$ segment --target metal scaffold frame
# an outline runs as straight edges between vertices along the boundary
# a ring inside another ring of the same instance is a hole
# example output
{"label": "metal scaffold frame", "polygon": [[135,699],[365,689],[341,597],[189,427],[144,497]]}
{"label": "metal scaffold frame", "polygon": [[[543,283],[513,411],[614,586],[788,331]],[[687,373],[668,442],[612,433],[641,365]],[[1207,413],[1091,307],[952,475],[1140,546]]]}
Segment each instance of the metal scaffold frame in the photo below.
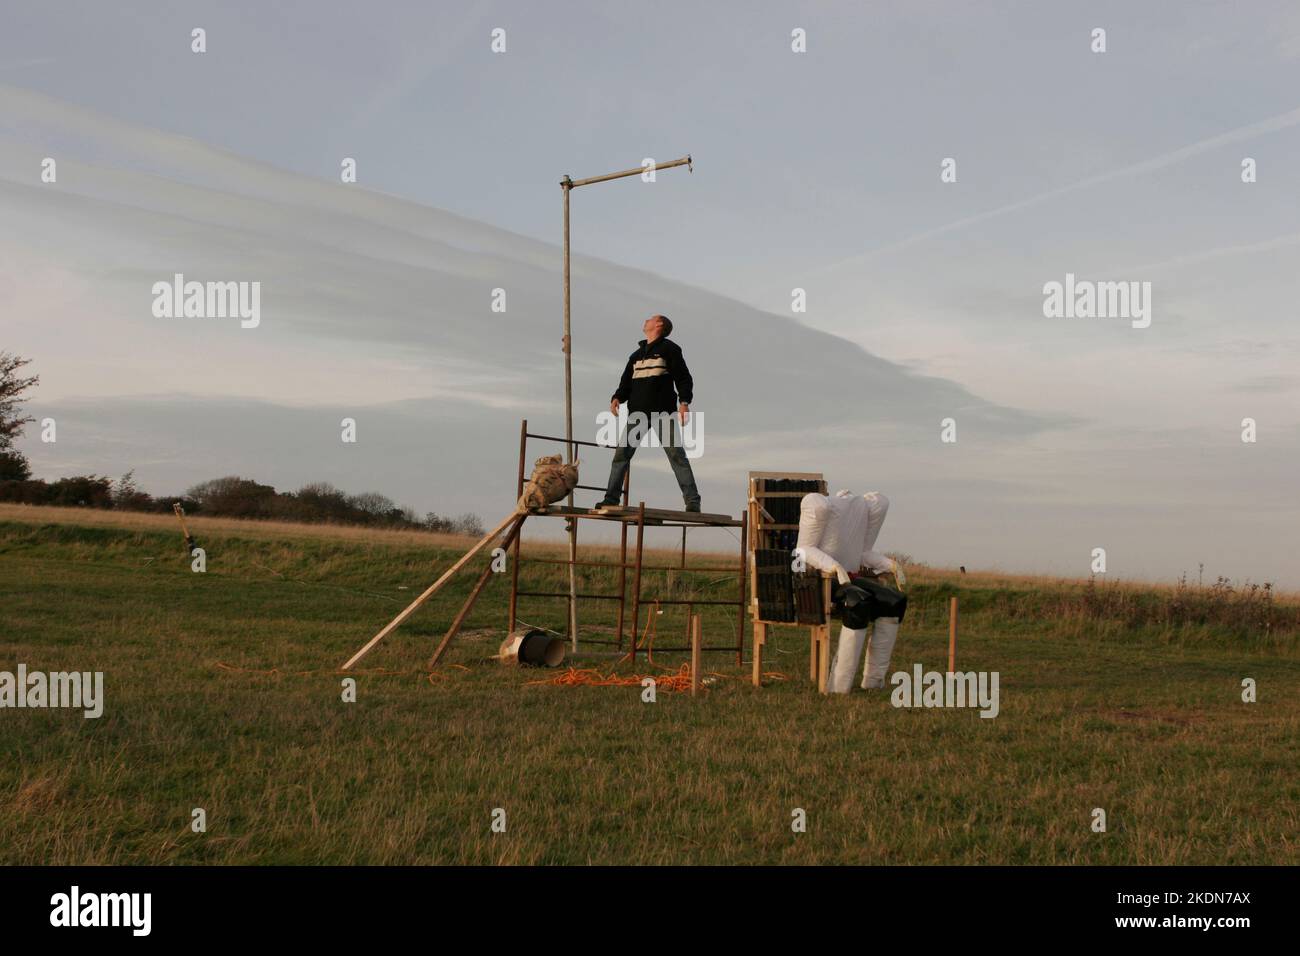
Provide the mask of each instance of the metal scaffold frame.
{"label": "metal scaffold frame", "polygon": [[[624,646],[627,626],[628,571],[632,570],[630,658],[634,663],[637,657],[640,610],[644,605],[652,614],[656,605],[686,605],[688,622],[697,606],[736,607],[736,640],[734,644],[701,646],[704,651],[735,651],[738,666],[743,660],[747,584],[746,547],[748,531],[748,514],[735,518],[729,515],[664,510],[647,508],[644,501],[630,507],[630,467],[622,491],[622,508],[613,512],[598,512],[570,505],[531,510],[528,517],[558,517],[570,522],[570,540],[573,544],[568,559],[528,558],[531,562],[568,565],[571,583],[576,581],[577,567],[617,567],[620,573],[618,594],[579,593],[574,586],[568,591],[521,591],[519,587],[520,567],[523,561],[520,536],[512,541],[511,582],[507,631],[515,631],[519,597],[566,598],[573,604],[580,600],[610,600],[619,603],[615,640],[588,639],[587,643]],[[643,571],[729,572],[737,575],[736,599],[658,598],[643,591]],[[687,530],[691,528],[740,528],[737,563],[731,567],[686,565]],[[572,525],[582,519],[620,523],[619,563],[578,560]],[[646,527],[681,527],[681,565],[648,565],[644,563],[644,536]],[[521,421],[517,495],[522,495],[527,472],[529,439],[567,444],[571,461],[576,458],[576,446],[613,450],[613,446],[528,432],[528,420]],[[628,562],[629,528],[635,528],[634,561]],[[656,645],[658,651],[690,651],[689,643],[683,646]],[[579,484],[574,488],[604,492],[605,488]],[[577,650],[577,631],[571,637],[573,650]],[[570,621],[576,620],[576,611],[570,611]]]}

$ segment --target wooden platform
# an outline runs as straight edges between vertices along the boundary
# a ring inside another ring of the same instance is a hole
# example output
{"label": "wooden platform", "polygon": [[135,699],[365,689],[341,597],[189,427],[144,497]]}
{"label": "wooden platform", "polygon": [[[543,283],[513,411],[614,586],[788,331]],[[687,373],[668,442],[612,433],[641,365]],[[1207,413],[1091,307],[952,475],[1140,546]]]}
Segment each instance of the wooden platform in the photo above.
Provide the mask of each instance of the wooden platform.
{"label": "wooden platform", "polygon": [[[724,514],[645,508],[644,521],[647,526],[724,527],[742,527],[741,519]],[[572,508],[561,505],[552,505],[545,508],[530,510],[529,515],[587,518],[633,524],[637,524],[639,509],[635,507],[608,508],[602,511],[586,508]]]}

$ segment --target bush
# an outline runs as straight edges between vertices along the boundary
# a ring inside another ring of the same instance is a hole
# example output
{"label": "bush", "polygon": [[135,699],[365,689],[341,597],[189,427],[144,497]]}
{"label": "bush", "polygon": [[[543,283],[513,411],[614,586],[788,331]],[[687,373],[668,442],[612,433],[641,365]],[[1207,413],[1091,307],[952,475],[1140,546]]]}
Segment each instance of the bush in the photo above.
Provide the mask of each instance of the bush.
{"label": "bush", "polygon": [[49,486],[42,480],[2,480],[0,484],[0,501],[4,502],[36,505],[49,503]]}
{"label": "bush", "polygon": [[187,495],[199,502],[204,513],[214,515],[251,518],[262,517],[275,517],[272,503],[278,494],[273,487],[235,476],[226,476],[196,485],[188,490]]}
{"label": "bush", "polygon": [[110,479],[91,475],[65,478],[50,483],[40,480],[19,480],[0,481],[0,501],[37,505],[88,507],[108,508],[112,506],[112,483]]}
{"label": "bush", "polygon": [[154,510],[155,503],[152,497],[138,488],[134,480],[134,470],[125,473],[112,488],[112,504],[114,508],[119,510],[148,511]]}
{"label": "bush", "polygon": [[0,453],[0,481],[27,481],[31,475],[29,462],[23,454],[15,450],[7,450]]}
{"label": "bush", "polygon": [[57,506],[67,506],[108,508],[112,507],[112,481],[108,478],[91,475],[59,479],[48,485],[49,498],[45,503]]}

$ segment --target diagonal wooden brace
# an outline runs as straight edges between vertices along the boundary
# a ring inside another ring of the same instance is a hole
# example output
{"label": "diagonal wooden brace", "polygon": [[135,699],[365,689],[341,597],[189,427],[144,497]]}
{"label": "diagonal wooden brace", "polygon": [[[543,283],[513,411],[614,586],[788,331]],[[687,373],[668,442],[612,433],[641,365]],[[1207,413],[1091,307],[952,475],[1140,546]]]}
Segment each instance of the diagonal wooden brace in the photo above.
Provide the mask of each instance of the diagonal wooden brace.
{"label": "diagonal wooden brace", "polygon": [[402,623],[442,587],[476,554],[510,525],[514,523],[516,535],[527,513],[513,512],[478,542],[436,581],[373,637],[342,666],[342,670],[348,670],[354,665],[385,637]]}
{"label": "diagonal wooden brace", "polygon": [[[430,668],[436,666],[445,650],[458,632],[471,611],[482,591],[494,572],[490,561],[488,566],[484,569],[469,596],[428,662]],[[504,549],[508,549],[519,534],[526,514],[520,514],[500,545]]]}

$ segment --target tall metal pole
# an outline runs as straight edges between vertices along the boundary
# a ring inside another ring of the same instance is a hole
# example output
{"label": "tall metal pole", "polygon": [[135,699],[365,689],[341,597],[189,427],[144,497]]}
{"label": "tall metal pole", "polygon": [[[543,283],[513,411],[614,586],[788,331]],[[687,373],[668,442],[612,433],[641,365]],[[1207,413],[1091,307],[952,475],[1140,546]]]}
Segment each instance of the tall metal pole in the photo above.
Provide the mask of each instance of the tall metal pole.
{"label": "tall metal pole", "polygon": [[[564,212],[563,241],[563,292],[564,326],[563,346],[565,370],[565,430],[567,462],[572,464],[576,458],[573,440],[572,397],[571,299],[570,264],[570,194],[573,184],[567,175],[562,183]],[[572,650],[576,652],[578,647],[576,568],[577,552],[577,518],[570,515],[569,520],[569,577],[568,626]],[[576,502],[571,490],[567,500],[569,508],[574,508]]]}
{"label": "tall metal pole", "polygon": [[[564,208],[563,247],[563,287],[564,331],[562,346],[565,358],[565,407],[567,462],[572,463],[576,457],[576,447],[573,443],[572,388],[571,292],[570,271],[570,192],[575,187],[609,181],[647,173],[651,167],[642,166],[631,169],[574,181],[567,174],[561,182]],[[577,518],[569,516],[569,630],[572,649],[576,652],[578,639],[576,569],[577,551]],[[686,165],[693,173],[692,159],[689,155],[666,163],[654,163],[653,170],[657,171]],[[574,494],[570,492],[567,501],[570,508],[574,508]],[[635,649],[635,633],[636,625],[634,604],[633,637]]]}

